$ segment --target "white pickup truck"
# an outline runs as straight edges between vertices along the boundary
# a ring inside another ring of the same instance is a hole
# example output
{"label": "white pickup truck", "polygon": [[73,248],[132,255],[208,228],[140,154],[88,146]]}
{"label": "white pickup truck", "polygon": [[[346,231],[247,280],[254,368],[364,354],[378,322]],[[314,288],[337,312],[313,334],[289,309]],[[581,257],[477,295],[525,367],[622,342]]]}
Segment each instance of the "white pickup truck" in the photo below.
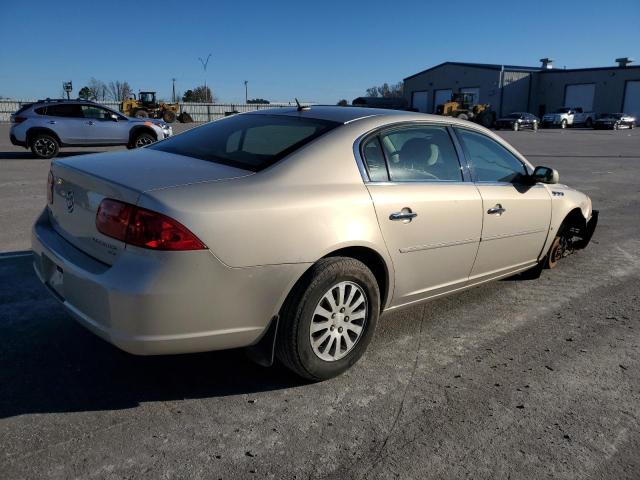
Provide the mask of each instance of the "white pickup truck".
{"label": "white pickup truck", "polygon": [[580,124],[586,127],[591,128],[596,117],[595,112],[586,112],[580,107],[564,107],[557,110],[553,113],[545,114],[542,119],[541,124],[542,127],[551,127],[553,126],[563,128]]}

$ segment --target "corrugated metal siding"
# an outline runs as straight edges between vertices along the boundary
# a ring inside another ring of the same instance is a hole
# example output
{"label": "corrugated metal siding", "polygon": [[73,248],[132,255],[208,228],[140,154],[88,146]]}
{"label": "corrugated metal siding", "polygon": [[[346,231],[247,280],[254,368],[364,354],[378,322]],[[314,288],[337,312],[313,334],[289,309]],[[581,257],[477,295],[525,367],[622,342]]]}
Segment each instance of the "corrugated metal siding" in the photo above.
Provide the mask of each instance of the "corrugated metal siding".
{"label": "corrugated metal siding", "polygon": [[529,96],[531,76],[531,72],[508,71],[504,71],[503,76],[503,89],[501,107],[499,115],[504,115],[518,111],[528,111]]}
{"label": "corrugated metal siding", "polygon": [[[180,103],[180,110],[189,113],[195,122],[205,122],[214,120],[224,117],[226,112],[243,112],[259,110],[267,108],[277,108],[295,106],[295,103],[273,103],[264,105],[262,104],[230,104],[196,103]],[[18,110],[23,104],[32,103],[36,100],[0,100],[0,122],[9,122],[11,114]],[[120,102],[105,101],[99,103],[115,110],[119,110]],[[312,105],[308,103],[300,103],[303,105]]]}

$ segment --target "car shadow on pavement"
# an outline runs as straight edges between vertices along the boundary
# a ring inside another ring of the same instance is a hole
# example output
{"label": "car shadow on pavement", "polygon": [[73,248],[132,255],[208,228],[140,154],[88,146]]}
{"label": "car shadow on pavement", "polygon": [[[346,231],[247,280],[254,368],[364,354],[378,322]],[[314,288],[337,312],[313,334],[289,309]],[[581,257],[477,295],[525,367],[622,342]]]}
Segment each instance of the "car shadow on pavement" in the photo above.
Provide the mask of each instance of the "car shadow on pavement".
{"label": "car shadow on pavement", "polygon": [[303,385],[303,381],[282,367],[262,368],[250,361],[242,350],[183,355],[152,357],[137,357],[121,351],[87,331],[71,319],[38,281],[32,269],[30,252],[11,252],[0,257],[0,418],[36,413],[90,411],[133,408],[144,402],[234,395],[288,388]]}
{"label": "car shadow on pavement", "polygon": [[[29,151],[12,151],[8,152],[0,152],[0,160],[43,160],[38,158]],[[95,153],[101,153],[97,151],[72,151],[70,152],[60,152],[56,158],[72,157],[73,156],[90,154]]]}

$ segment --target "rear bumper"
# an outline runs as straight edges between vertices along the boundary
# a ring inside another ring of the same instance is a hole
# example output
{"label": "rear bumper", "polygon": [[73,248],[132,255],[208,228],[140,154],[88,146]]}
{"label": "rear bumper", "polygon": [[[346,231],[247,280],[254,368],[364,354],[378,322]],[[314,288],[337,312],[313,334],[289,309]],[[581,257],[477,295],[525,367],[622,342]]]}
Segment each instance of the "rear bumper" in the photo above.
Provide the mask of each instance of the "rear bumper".
{"label": "rear bumper", "polygon": [[251,345],[259,340],[272,317],[276,315],[288,291],[307,265],[301,264],[268,266],[238,269],[225,266],[208,250],[188,252],[160,252],[128,247],[111,266],[101,263],[71,245],[54,231],[45,210],[32,229],[32,242],[35,272],[39,278],[77,321],[97,335],[125,351],[141,355],[172,354],[227,349]]}
{"label": "rear bumper", "polygon": [[18,140],[16,136],[12,133],[10,135],[10,142],[14,145],[24,147],[26,148],[27,146],[26,142]]}

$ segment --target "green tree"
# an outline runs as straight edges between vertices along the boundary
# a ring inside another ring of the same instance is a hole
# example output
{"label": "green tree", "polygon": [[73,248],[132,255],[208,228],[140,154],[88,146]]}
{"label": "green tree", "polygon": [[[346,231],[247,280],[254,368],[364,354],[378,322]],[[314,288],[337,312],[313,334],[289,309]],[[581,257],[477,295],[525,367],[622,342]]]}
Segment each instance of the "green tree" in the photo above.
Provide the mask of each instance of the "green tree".
{"label": "green tree", "polygon": [[349,103],[346,99],[342,99],[337,102],[338,107],[339,106],[348,106],[349,104]]}
{"label": "green tree", "polygon": [[249,99],[247,100],[247,104],[270,104],[270,101],[260,98],[256,98],[254,99]]}
{"label": "green tree", "polygon": [[85,86],[79,91],[78,96],[79,98],[85,100],[92,100],[95,98],[92,98],[92,93],[89,87]]}
{"label": "green tree", "polygon": [[214,103],[217,101],[217,98],[212,95],[211,89],[207,86],[202,85],[195,88],[187,90],[182,97],[182,102]]}

